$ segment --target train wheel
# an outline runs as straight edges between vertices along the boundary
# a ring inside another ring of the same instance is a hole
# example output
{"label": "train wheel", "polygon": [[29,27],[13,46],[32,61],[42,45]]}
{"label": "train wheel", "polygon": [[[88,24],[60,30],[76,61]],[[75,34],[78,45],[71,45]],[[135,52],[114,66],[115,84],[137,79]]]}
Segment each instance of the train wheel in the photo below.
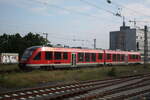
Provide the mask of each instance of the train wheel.
{"label": "train wheel", "polygon": [[45,70],[45,66],[40,66],[41,71],[42,70]]}
{"label": "train wheel", "polygon": [[54,66],[48,66],[48,70],[54,70]]}
{"label": "train wheel", "polygon": [[27,72],[25,71],[29,71],[29,68],[25,66],[18,65],[20,69],[21,70]]}
{"label": "train wheel", "polygon": [[41,66],[40,69],[43,70],[54,70],[54,67],[52,66]]}

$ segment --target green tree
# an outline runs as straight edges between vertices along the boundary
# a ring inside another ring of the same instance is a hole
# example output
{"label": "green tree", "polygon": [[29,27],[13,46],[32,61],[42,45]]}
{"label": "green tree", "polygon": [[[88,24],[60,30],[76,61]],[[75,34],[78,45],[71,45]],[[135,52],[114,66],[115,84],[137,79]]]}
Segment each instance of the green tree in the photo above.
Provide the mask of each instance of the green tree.
{"label": "green tree", "polygon": [[[14,34],[15,35],[11,35],[4,33],[4,34],[0,36],[0,53],[19,53],[19,55],[22,55],[25,49],[32,46],[46,45],[47,43],[46,39],[41,36],[39,35],[41,34],[34,34],[30,32],[28,34],[23,37],[18,33]],[[50,43],[49,46],[51,46]]]}
{"label": "green tree", "polygon": [[41,45],[45,45],[46,43],[46,42],[45,38],[44,38],[38,34],[34,34],[30,32],[25,36],[24,37],[23,39],[27,42],[27,46]]}

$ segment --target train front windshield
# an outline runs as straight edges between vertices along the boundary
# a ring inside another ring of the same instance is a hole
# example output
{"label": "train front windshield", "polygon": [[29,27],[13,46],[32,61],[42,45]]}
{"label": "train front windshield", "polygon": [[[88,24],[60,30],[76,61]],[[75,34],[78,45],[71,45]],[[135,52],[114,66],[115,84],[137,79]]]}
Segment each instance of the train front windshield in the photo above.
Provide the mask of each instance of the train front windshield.
{"label": "train front windshield", "polygon": [[24,53],[21,59],[22,60],[27,60],[32,54],[35,49],[27,49]]}

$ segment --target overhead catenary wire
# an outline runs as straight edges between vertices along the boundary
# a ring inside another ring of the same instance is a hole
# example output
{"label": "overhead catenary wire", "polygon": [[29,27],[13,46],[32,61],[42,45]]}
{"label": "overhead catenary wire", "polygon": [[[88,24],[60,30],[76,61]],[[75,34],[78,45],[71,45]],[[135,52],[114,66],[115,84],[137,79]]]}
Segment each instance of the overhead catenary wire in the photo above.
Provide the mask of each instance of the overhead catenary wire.
{"label": "overhead catenary wire", "polygon": [[[84,39],[70,38],[68,36],[68,38],[56,35],[56,34],[49,33],[45,32],[48,34],[51,34],[50,38],[51,36],[51,42],[53,39],[60,40],[61,40],[61,45],[65,45],[63,46],[67,45],[71,45],[68,43],[72,42],[76,43],[74,42],[78,42],[81,43],[79,44],[83,46],[87,45],[87,46],[91,45],[91,48],[93,44],[90,43],[92,43],[92,39],[91,41],[89,40]],[[43,32],[38,32],[38,34],[43,34]],[[54,45],[55,44],[58,45],[56,44],[60,44],[55,41]],[[36,31],[36,33],[37,33],[37,32]]]}
{"label": "overhead catenary wire", "polygon": [[106,9],[96,5],[96,4],[90,2],[85,0],[80,0],[80,1],[85,3],[98,9],[106,11],[106,12],[111,14],[116,15],[116,13]]}
{"label": "overhead catenary wire", "polygon": [[[131,8],[127,7],[121,4],[111,0],[104,0],[107,1],[109,4],[112,4],[115,5],[118,9],[121,9],[123,8],[128,10],[130,14],[133,14],[133,13],[137,15],[137,14],[140,14],[141,15],[141,17],[150,17],[150,16],[147,15],[142,12],[140,12]],[[126,17],[125,18],[127,21],[131,23],[131,22],[134,22],[134,27],[136,25],[136,22],[140,22],[141,23],[142,22],[142,23],[149,23],[149,21],[142,21],[142,20],[139,20],[137,21],[135,20],[135,17],[134,20],[132,20]],[[121,16],[126,16],[121,14]],[[108,1],[109,1],[109,2]],[[137,16],[136,16],[137,17]],[[137,19],[137,18],[136,18]]]}
{"label": "overhead catenary wire", "polygon": [[110,3],[120,7],[127,9],[131,12],[136,14],[140,14],[144,16],[145,17],[150,17],[150,16],[145,14],[146,13],[140,12],[131,8],[125,6],[121,4],[114,1],[110,1],[112,2]]}
{"label": "overhead catenary wire", "polygon": [[[127,20],[128,22],[132,22],[132,20],[128,18],[124,15],[121,13],[122,8],[128,9],[130,12],[129,13],[133,14],[134,13],[138,14],[136,13],[139,11],[134,10],[124,6],[125,5],[120,4],[110,0],[108,0],[106,1],[110,4],[114,4],[116,6],[114,7],[118,7],[117,8],[120,12],[120,16],[122,16],[122,18]],[[132,12],[132,13],[131,13],[131,12]]]}
{"label": "overhead catenary wire", "polygon": [[76,11],[76,10],[69,9],[61,6],[59,6],[55,4],[48,4],[50,3],[35,1],[41,3],[44,5],[49,6],[63,10],[68,11],[70,13],[74,13],[85,16],[92,17],[98,17],[93,15],[92,15],[88,13]]}
{"label": "overhead catenary wire", "polygon": [[[55,8],[66,11],[73,14],[76,14],[84,16],[90,17],[94,19],[96,18],[100,18],[103,19],[104,17],[103,16],[99,16],[92,14],[91,14],[84,12],[78,11],[71,9],[61,6],[60,5],[52,4],[45,2],[35,1],[46,6],[52,7]],[[116,15],[116,13],[110,11],[103,8],[100,10],[105,10],[105,11],[114,15]],[[115,20],[113,20],[114,22],[119,23],[119,21]],[[108,21],[109,21],[109,19],[105,20]],[[36,0],[32,0],[34,1]],[[110,21],[112,21],[111,19]],[[100,8],[99,7],[99,9],[100,9]]]}
{"label": "overhead catenary wire", "polygon": [[[90,46],[94,45],[90,43],[93,41],[81,39],[71,38],[66,38],[54,36],[51,36],[53,40],[54,39],[63,40],[61,43],[61,44],[66,44],[67,42],[67,45],[70,45],[68,43],[74,42],[72,43],[74,43],[78,42],[79,44],[77,45],[81,44],[80,45],[84,46],[86,42],[86,44],[87,46],[92,45]],[[64,43],[62,43],[62,42],[63,42]]]}
{"label": "overhead catenary wire", "polygon": [[[52,37],[56,39],[61,39],[67,41],[75,41],[88,42],[92,42],[89,40],[83,39],[71,38],[67,38],[66,39],[67,35],[63,37],[62,36],[50,33],[45,32],[48,34],[51,34],[51,38]],[[43,34],[43,32],[38,32],[39,34]],[[36,31],[36,33],[37,33],[37,32]]]}
{"label": "overhead catenary wire", "polygon": [[86,0],[80,0],[80,1],[85,3],[100,10],[102,10],[108,13],[118,17],[122,18],[125,17],[120,14],[121,13],[116,12],[116,13],[101,7],[96,4],[90,2]]}
{"label": "overhead catenary wire", "polygon": [[[80,1],[85,3],[100,10],[103,10],[108,13],[121,18],[123,19],[125,17],[121,15],[121,13],[116,12],[116,13],[101,7],[96,4],[90,2],[86,0],[80,0]],[[126,17],[126,19],[127,19],[127,18]]]}
{"label": "overhead catenary wire", "polygon": [[[89,14],[89,13],[82,12],[74,10],[61,6],[62,5],[51,4],[44,2],[38,2],[46,6],[49,6],[55,8],[59,8],[57,9],[68,11],[68,12],[77,14],[86,16],[95,18],[98,17],[96,18],[101,18],[101,17]],[[113,12],[103,8],[99,8],[98,6],[95,8],[100,9],[106,11],[108,13],[116,16],[116,13]],[[81,39],[82,40],[76,39],[74,39],[74,41],[84,41]],[[110,20],[113,21],[117,21],[115,20]],[[108,21],[107,19],[106,21]],[[57,38],[59,38],[58,36]],[[37,2],[37,1],[36,0],[36,2]],[[94,5],[93,4],[93,6],[94,6]]]}

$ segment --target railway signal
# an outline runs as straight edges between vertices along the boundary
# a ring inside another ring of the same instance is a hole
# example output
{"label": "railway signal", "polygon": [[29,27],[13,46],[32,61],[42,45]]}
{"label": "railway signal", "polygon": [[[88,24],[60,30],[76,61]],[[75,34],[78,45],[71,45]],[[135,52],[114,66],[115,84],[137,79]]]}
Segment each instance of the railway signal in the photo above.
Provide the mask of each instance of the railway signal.
{"label": "railway signal", "polygon": [[148,60],[148,39],[147,34],[148,30],[146,24],[144,27],[144,66],[146,69],[146,65]]}

